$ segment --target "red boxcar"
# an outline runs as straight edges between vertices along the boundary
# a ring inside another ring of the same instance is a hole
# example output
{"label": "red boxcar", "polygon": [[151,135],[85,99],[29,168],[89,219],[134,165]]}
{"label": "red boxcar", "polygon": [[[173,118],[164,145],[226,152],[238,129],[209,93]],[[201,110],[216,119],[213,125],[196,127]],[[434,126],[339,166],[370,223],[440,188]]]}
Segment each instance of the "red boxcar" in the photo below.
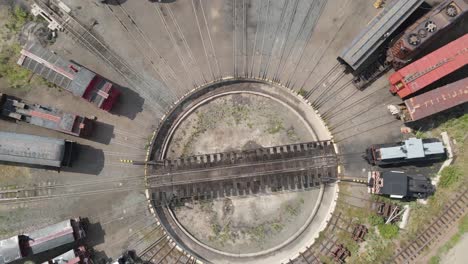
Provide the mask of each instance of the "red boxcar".
{"label": "red boxcar", "polygon": [[400,105],[400,112],[401,110],[400,118],[406,122],[416,121],[451,108],[468,102],[468,77],[461,80],[411,98],[404,101],[404,104]]}
{"label": "red boxcar", "polygon": [[437,50],[410,64],[391,75],[389,79],[391,86],[390,91],[395,94],[396,92],[402,99],[426,87],[434,82],[466,65],[468,61],[468,34],[467,34]]}

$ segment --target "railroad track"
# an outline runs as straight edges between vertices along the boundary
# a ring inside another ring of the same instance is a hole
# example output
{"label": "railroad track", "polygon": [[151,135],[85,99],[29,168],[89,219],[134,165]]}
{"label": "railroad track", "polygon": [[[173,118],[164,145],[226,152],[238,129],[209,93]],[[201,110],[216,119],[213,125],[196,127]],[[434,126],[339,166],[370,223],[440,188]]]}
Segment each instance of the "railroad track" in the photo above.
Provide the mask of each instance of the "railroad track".
{"label": "railroad track", "polygon": [[330,257],[333,249],[340,243],[338,238],[334,232],[343,231],[352,234],[353,228],[353,223],[352,219],[348,219],[343,216],[341,212],[335,211],[330,219],[326,228],[323,232],[325,239],[317,242],[310,246],[303,252],[299,252],[299,256],[296,258],[286,263],[291,264],[319,264],[323,263],[321,259],[323,256]]}
{"label": "railroad track", "polygon": [[0,187],[0,205],[5,204],[12,204],[20,202],[27,202],[72,197],[77,197],[102,194],[106,193],[137,190],[140,190],[144,188],[143,176],[135,176],[133,177],[115,177],[71,184],[58,184],[54,182],[45,182],[29,186]]}
{"label": "railroad track", "polygon": [[144,261],[151,263],[158,264],[164,263],[165,264],[193,264],[197,263],[197,259],[193,257],[189,254],[184,251],[164,232],[162,227],[159,226],[161,236],[158,238],[146,248],[139,252],[137,252],[138,256]]}
{"label": "railroad track", "polygon": [[154,86],[137,73],[132,67],[125,63],[123,59],[118,56],[113,52],[88,29],[71,16],[65,13],[59,12],[60,8],[50,6],[41,0],[35,0],[36,4],[46,11],[48,15],[58,22],[64,29],[68,33],[88,50],[104,61],[112,68],[124,77],[129,84],[149,100],[157,103],[158,107],[151,106],[158,113],[164,113],[169,106],[170,105],[152,92],[151,97],[148,93]]}
{"label": "railroad track", "polygon": [[432,244],[436,242],[438,238],[445,234],[447,230],[454,226],[455,223],[465,215],[468,207],[468,189],[464,189],[461,193],[457,194],[453,200],[449,203],[441,215],[433,220],[429,226],[414,240],[408,243],[406,247],[397,250],[397,254],[392,259],[394,263],[413,263],[420,254],[425,250],[429,248]]}
{"label": "railroad track", "polygon": [[179,199],[187,199],[191,198],[200,199],[210,199],[231,196],[245,195],[314,188],[322,183],[321,178],[336,178],[338,161],[332,143],[328,141],[323,141],[264,148],[241,152],[211,154],[184,158],[171,161],[165,161],[163,168],[156,169],[154,174],[148,176],[148,185],[156,195],[153,199],[161,201],[164,205],[175,196]]}

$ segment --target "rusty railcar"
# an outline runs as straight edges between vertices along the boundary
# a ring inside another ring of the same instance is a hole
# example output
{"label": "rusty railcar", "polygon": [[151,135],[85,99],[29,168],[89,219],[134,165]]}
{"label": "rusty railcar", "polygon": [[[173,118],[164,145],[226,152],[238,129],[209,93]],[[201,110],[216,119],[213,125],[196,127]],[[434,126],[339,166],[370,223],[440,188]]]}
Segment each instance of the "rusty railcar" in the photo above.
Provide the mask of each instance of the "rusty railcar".
{"label": "rusty railcar", "polygon": [[458,70],[466,70],[468,62],[468,34],[465,35],[436,50],[416,61],[415,61],[399,70],[389,77],[389,81],[391,85],[390,90],[391,93],[396,94],[401,98],[406,98],[422,90],[433,83]]}
{"label": "rusty railcar", "polygon": [[431,43],[436,40],[455,24],[458,21],[466,16],[468,12],[468,1],[464,0],[445,0],[435,7],[428,13],[421,18],[415,23],[409,27],[395,40],[387,51],[387,62],[391,64],[395,70],[398,70],[406,65],[422,52],[421,51]]}
{"label": "rusty railcar", "polygon": [[406,123],[410,124],[416,121],[422,120],[433,115],[450,109],[459,105],[462,105],[468,102],[468,78],[463,79],[458,81],[435,89],[406,100],[402,104],[396,105],[389,105],[388,107],[392,114]]}
{"label": "rusty railcar", "polygon": [[419,17],[416,13],[424,1],[418,0],[397,0],[390,3],[373,19],[369,23],[351,43],[345,47],[340,55],[337,59],[341,64],[345,66],[346,71],[353,75],[353,83],[358,89],[363,89],[388,70],[391,68],[386,63],[386,49],[391,40],[401,32],[406,27],[408,22],[414,21],[414,19],[408,19],[414,14]]}
{"label": "rusty railcar", "polygon": [[94,117],[89,118],[74,114],[65,112],[53,107],[45,106],[39,104],[29,103],[19,98],[0,93],[0,116],[6,119],[14,120],[18,122],[23,122],[53,130],[79,137],[85,137],[90,135],[92,131]]}

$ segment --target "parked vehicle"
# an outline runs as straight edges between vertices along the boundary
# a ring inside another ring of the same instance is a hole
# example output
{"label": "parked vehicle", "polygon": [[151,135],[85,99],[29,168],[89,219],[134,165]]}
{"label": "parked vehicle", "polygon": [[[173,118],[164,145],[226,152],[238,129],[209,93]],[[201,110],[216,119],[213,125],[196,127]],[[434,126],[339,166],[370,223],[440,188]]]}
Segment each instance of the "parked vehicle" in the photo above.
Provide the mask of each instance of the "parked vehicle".
{"label": "parked vehicle", "polygon": [[75,155],[75,142],[67,140],[24,134],[0,132],[0,161],[10,162],[24,164],[37,165],[58,168],[71,166]]}
{"label": "parked vehicle", "polygon": [[93,127],[93,121],[96,117],[88,118],[73,114],[64,112],[58,109],[37,104],[28,103],[18,98],[6,95],[0,93],[0,115],[2,117],[20,122],[23,122],[53,130],[79,137],[84,137],[90,135]]}
{"label": "parked vehicle", "polygon": [[346,67],[346,72],[353,74],[353,84],[359,89],[363,89],[391,68],[386,62],[386,57],[387,47],[392,39],[408,26],[407,23],[413,21],[410,17],[415,14],[416,17],[420,17],[417,13],[424,9],[418,9],[425,2],[421,0],[398,0],[389,2],[387,6],[374,18],[367,25],[354,39],[349,45],[344,48],[341,54],[337,59],[340,63]]}
{"label": "parked vehicle", "polygon": [[25,260],[39,254],[45,253],[63,246],[70,245],[79,245],[86,236],[81,219],[77,218],[75,219],[70,219],[25,234],[22,234],[0,241],[0,264],[5,264],[20,260]]}
{"label": "parked vehicle", "polygon": [[364,89],[383,74],[392,68],[398,70],[410,63],[423,53],[430,44],[440,40],[440,36],[448,32],[450,28],[467,15],[468,11],[468,2],[464,0],[445,0],[432,8],[423,1],[407,1],[402,0],[391,2],[373,19],[367,25],[343,51],[337,60],[346,67],[346,72],[353,74],[353,83],[359,89]]}
{"label": "parked vehicle", "polygon": [[390,76],[389,79],[391,86],[390,91],[394,94],[398,94],[399,97],[403,99],[423,89],[438,80],[454,72],[459,69],[465,68],[468,63],[468,34],[465,35],[412,63],[399,70]]}
{"label": "parked vehicle", "polygon": [[388,196],[391,198],[403,199],[401,198],[426,198],[434,193],[434,187],[431,183],[430,179],[422,175],[409,175],[402,171],[372,171],[369,177],[369,187],[368,189],[369,193],[374,194]]}
{"label": "parked vehicle", "polygon": [[398,70],[411,62],[414,58],[420,54],[422,50],[435,40],[445,33],[458,21],[463,18],[468,14],[468,2],[464,0],[444,0],[416,22],[405,30],[393,43],[387,52],[387,62],[393,65],[393,69]]}
{"label": "parked vehicle", "polygon": [[83,99],[106,111],[110,111],[120,96],[120,91],[116,89],[114,84],[108,80],[100,76],[86,68],[75,63],[64,59],[44,48],[39,43],[31,43],[22,49],[18,64],[28,69],[41,76],[50,82],[70,92],[74,95]]}
{"label": "parked vehicle", "polygon": [[468,78],[466,78],[444,86],[411,98],[406,100],[401,104],[397,105],[389,105],[388,108],[393,115],[407,123],[409,123],[420,120],[433,115],[463,104],[468,102]]}
{"label": "parked vehicle", "polygon": [[373,145],[366,149],[366,154],[365,159],[372,165],[384,166],[385,165],[395,165],[421,161],[432,161],[441,160],[446,158],[446,151],[444,145],[438,139],[432,138],[426,139],[410,138],[402,142]]}

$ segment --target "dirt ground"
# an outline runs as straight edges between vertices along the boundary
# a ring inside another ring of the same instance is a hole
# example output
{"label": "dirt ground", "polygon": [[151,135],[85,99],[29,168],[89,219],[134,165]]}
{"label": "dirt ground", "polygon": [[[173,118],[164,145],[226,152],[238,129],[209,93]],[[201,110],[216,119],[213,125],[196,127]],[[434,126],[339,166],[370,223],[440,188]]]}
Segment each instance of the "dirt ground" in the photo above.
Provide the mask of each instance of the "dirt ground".
{"label": "dirt ground", "polygon": [[252,94],[234,94],[217,98],[200,107],[187,118],[183,122],[174,135],[168,154],[169,159],[183,156],[230,151],[302,142],[312,141],[312,137],[307,129],[298,121],[296,116],[283,105],[269,98]]}
{"label": "dirt ground", "polygon": [[467,247],[468,249],[468,234],[465,234],[456,246],[453,248],[446,254],[442,257],[441,262],[443,264],[461,264],[466,263],[468,256]]}
{"label": "dirt ground", "polygon": [[293,235],[297,230],[305,224],[317,201],[318,189],[294,193],[284,193],[272,195],[251,197],[233,197],[215,201],[192,204],[188,207],[177,208],[176,214],[181,224],[185,226],[190,233],[205,243],[215,248],[232,253],[251,253],[270,248],[283,242]]}

